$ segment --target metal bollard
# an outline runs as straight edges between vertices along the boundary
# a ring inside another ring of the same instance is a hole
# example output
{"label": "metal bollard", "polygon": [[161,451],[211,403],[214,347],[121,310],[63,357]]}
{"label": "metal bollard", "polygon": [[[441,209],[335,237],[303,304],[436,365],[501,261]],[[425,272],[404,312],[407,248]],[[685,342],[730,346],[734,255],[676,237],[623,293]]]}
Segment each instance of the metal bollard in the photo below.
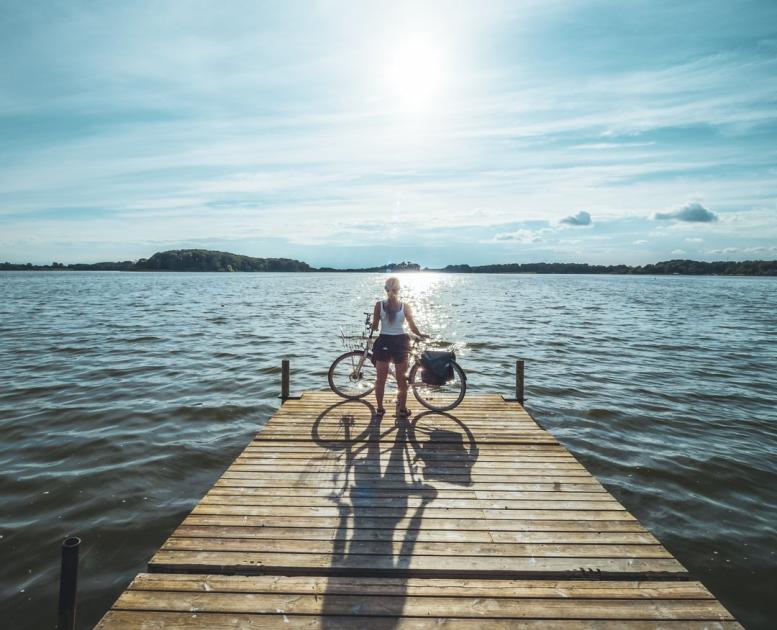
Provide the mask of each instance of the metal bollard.
{"label": "metal bollard", "polygon": [[516,400],[522,404],[524,403],[524,360],[516,360],[516,395],[515,393]]}
{"label": "metal bollard", "polygon": [[282,359],[282,376],[281,391],[281,395],[282,403],[289,399],[290,372],[290,364],[288,359]]}
{"label": "metal bollard", "polygon": [[77,537],[68,537],[62,543],[61,572],[60,581],[58,619],[57,630],[74,630],[75,626],[77,580],[79,549],[82,540]]}

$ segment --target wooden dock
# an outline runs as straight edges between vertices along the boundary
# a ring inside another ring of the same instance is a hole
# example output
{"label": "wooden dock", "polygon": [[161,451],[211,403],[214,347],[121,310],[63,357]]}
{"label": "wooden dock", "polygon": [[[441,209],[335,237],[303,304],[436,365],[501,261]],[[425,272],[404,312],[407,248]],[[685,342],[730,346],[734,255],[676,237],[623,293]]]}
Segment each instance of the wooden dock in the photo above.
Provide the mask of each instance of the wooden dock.
{"label": "wooden dock", "polygon": [[99,630],[123,628],[469,628],[740,628],[730,614],[685,569],[553,436],[539,427],[520,404],[495,395],[470,395],[451,413],[422,413],[399,423],[390,415],[376,420],[370,401],[344,401],[330,392],[308,392],[298,399],[288,399],[148,563],[148,573],[139,574],[98,624]]}

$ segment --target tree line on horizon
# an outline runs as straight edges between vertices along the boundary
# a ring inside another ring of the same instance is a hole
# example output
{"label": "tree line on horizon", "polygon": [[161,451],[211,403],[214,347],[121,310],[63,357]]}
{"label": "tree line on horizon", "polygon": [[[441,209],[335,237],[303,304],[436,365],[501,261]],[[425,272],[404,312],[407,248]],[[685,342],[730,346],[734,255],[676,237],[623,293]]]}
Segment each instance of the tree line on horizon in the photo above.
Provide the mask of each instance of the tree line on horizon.
{"label": "tree line on horizon", "polygon": [[[93,271],[230,272],[389,272],[422,271],[420,264],[410,262],[392,263],[378,267],[338,269],[329,267],[315,268],[302,261],[285,258],[259,258],[211,250],[189,249],[160,252],[137,261],[105,262],[90,264],[79,263],[65,265],[56,261],[49,265],[16,264],[7,262],[0,264],[0,270]],[[618,265],[592,265],[585,263],[513,263],[471,266],[466,264],[452,265],[436,269],[427,268],[422,270],[450,273],[500,273],[658,275],[722,275],[777,276],[777,260],[724,261],[708,262],[688,260],[671,260],[640,266]]]}
{"label": "tree line on horizon", "polygon": [[67,270],[82,271],[86,270],[99,271],[166,271],[189,272],[286,272],[317,271],[306,263],[292,259],[282,258],[259,258],[217,251],[193,249],[187,250],[173,250],[156,253],[149,258],[142,258],[137,261],[105,262],[90,264],[79,263],[66,265],[56,262],[50,265],[38,266],[28,263],[24,265],[3,263],[0,268],[6,270]]}
{"label": "tree line on horizon", "polygon": [[606,274],[629,275],[747,275],[759,276],[777,275],[777,260],[767,261],[758,260],[742,261],[723,261],[707,262],[682,259],[677,259],[639,266],[619,265],[592,265],[584,263],[515,263],[474,266],[466,265],[449,265],[438,271],[456,273],[525,273],[548,274]]}

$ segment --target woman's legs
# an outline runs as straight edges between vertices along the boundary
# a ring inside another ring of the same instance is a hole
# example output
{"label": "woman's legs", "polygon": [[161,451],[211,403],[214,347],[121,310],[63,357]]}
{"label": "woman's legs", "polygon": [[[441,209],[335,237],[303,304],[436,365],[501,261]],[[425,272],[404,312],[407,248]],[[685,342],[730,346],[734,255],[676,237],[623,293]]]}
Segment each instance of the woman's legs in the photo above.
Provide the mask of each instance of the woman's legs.
{"label": "woman's legs", "polygon": [[389,367],[389,363],[384,361],[376,361],[376,366],[377,376],[375,390],[377,406],[379,410],[384,408],[383,403],[385,387]]}
{"label": "woman's legs", "polygon": [[397,403],[400,411],[406,409],[406,405],[408,390],[407,374],[408,360],[406,357],[403,363],[395,364],[396,376],[398,391]]}

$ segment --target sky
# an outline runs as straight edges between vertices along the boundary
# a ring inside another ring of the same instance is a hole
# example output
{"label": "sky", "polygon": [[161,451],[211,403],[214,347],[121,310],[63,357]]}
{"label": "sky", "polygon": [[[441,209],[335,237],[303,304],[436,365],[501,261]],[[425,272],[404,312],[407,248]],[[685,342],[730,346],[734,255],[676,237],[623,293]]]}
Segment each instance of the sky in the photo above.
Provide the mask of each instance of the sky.
{"label": "sky", "polygon": [[377,2],[216,1],[114,2],[0,0],[0,261],[46,263],[137,259],[167,249],[207,248],[255,256],[298,258],[316,266],[369,266],[408,259],[426,266],[544,261],[642,264],[676,258],[703,260],[777,259],[777,1],[650,1]]}

